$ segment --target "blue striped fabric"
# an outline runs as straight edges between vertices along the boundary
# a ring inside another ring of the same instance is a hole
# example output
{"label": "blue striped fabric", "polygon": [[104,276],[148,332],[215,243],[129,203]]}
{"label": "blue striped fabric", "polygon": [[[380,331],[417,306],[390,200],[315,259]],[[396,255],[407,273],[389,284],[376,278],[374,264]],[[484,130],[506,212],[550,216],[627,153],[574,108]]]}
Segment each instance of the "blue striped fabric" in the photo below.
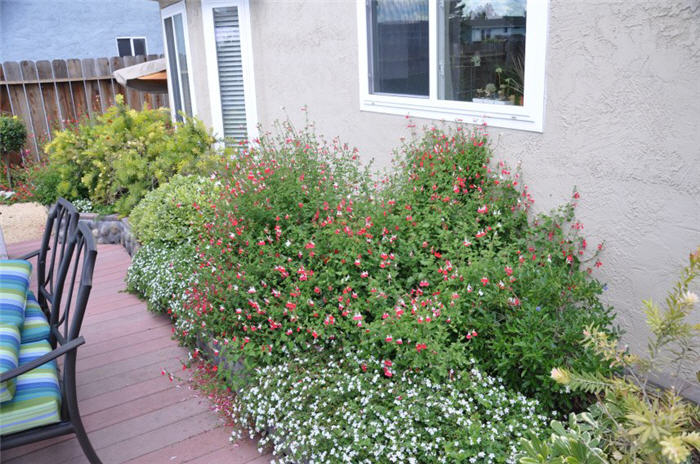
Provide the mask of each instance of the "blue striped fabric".
{"label": "blue striped fabric", "polygon": [[23,260],[0,260],[0,323],[12,324],[19,328],[22,325],[26,300],[26,294],[29,284],[32,268],[30,262]]}
{"label": "blue striped fabric", "polygon": [[[58,380],[56,362],[52,361],[17,377],[15,397],[11,400],[0,404],[0,436],[60,421],[60,409],[61,397]],[[23,365],[51,351],[50,346],[46,340],[32,343],[21,344],[19,354],[19,365]]]}
{"label": "blue striped fabric", "polygon": [[[18,356],[20,344],[20,333],[16,325],[0,323],[0,374],[18,367]],[[14,378],[8,381],[0,383],[0,402],[9,401],[14,397],[16,383]]]}
{"label": "blue striped fabric", "polygon": [[28,343],[43,340],[48,340],[50,331],[50,327],[46,318],[38,303],[36,298],[32,291],[27,291],[27,300],[24,319],[21,329],[21,343]]}

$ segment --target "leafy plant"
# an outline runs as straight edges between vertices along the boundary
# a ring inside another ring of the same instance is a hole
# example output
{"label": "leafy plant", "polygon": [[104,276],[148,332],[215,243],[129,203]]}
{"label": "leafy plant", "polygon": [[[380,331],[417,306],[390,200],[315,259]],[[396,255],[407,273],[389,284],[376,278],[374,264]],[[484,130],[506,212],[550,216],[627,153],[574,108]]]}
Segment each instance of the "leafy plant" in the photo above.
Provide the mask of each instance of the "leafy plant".
{"label": "leafy plant", "polygon": [[[395,380],[363,372],[373,366],[384,366],[385,362],[375,358],[359,358],[352,353],[338,354],[311,351],[302,356],[280,360],[278,364],[257,370],[249,385],[237,393],[234,406],[242,424],[250,424],[249,435],[261,435],[260,446],[272,444],[278,463],[309,462],[337,463],[349,462],[394,463],[497,463],[512,462],[517,450],[517,440],[529,430],[536,433],[546,423],[547,417],[541,413],[536,402],[504,388],[498,380],[484,374],[470,362],[465,370],[455,371],[451,379],[439,383],[407,371]],[[232,349],[222,345],[221,350]]]}
{"label": "leafy plant", "polygon": [[607,464],[608,462],[601,448],[602,439],[598,435],[600,425],[587,413],[575,414],[571,412],[567,428],[560,421],[551,421],[552,433],[548,440],[538,438],[535,434],[529,434],[530,439],[521,439],[521,457],[519,461],[522,464]]}
{"label": "leafy plant", "polygon": [[193,281],[193,265],[195,254],[194,246],[186,242],[175,245],[166,243],[150,243],[139,248],[133,257],[127,273],[126,282],[128,290],[145,298],[151,311],[158,312],[167,312],[171,314],[177,314],[181,312],[186,290]]}
{"label": "leafy plant", "polygon": [[128,108],[119,95],[116,104],[94,120],[87,121],[58,133],[52,142],[44,146],[52,168],[57,171],[61,179],[57,186],[58,194],[69,199],[88,198],[96,205],[114,205],[114,210],[126,216],[146,193],[165,183],[175,174],[181,174],[209,172],[218,161],[218,157],[212,150],[213,139],[200,121],[188,119],[180,123],[172,123],[168,111],[148,109],[138,111]]}
{"label": "leafy plant", "polygon": [[218,195],[219,188],[209,179],[196,176],[188,176],[176,175],[168,182],[148,193],[144,197],[132,211],[129,218],[132,229],[140,243],[145,244],[153,242],[170,242],[175,244],[189,240],[194,240],[202,232],[204,224],[211,221],[214,216],[213,210],[207,207]]}
{"label": "leafy plant", "polygon": [[603,438],[602,447],[611,461],[623,463],[668,463],[679,464],[685,462],[694,450],[700,450],[700,433],[696,432],[700,419],[700,411],[697,406],[684,401],[674,388],[663,389],[650,383],[650,375],[657,370],[675,366],[674,378],[680,373],[684,364],[698,360],[700,325],[688,322],[688,318],[698,301],[697,295],[690,291],[690,285],[700,274],[700,248],[689,257],[689,265],[682,271],[680,279],[666,297],[666,306],[663,310],[651,300],[644,302],[646,318],[651,334],[648,345],[647,357],[641,357],[620,349],[607,334],[596,329],[590,329],[585,332],[585,343],[613,365],[623,369],[624,375],[606,376],[600,373],[571,371],[563,368],[553,369],[551,375],[557,382],[574,390],[595,394],[599,401],[588,410],[597,423],[596,432]]}
{"label": "leafy plant", "polygon": [[5,167],[9,188],[12,189],[12,183],[9,154],[20,150],[24,146],[27,136],[26,129],[23,122],[16,116],[10,116],[0,115],[0,151],[4,159]]}
{"label": "leafy plant", "polygon": [[275,363],[282,348],[293,354],[326,347],[330,342],[364,356],[390,360],[393,367],[378,372],[387,377],[410,369],[441,383],[474,356],[488,373],[502,377],[508,386],[534,396],[548,408],[569,407],[572,401],[583,401],[585,395],[570,396],[548,376],[552,367],[562,364],[586,371],[608,373],[610,368],[594,351],[582,348],[583,328],[591,325],[608,332],[613,314],[597,300],[603,286],[588,276],[598,252],[589,252],[573,214],[575,198],[559,212],[528,221],[529,193],[519,188],[519,178],[502,163],[491,167],[487,137],[480,131],[432,129],[404,144],[396,172],[373,183],[357,162],[357,153],[338,141],[326,142],[310,131],[284,125],[280,133],[263,135],[258,146],[233,155],[227,168],[214,178],[221,186],[221,195],[203,209],[216,212],[211,222],[203,225],[198,243],[198,273],[186,304],[177,315],[176,334],[191,341],[195,334],[220,344],[227,340],[238,348],[228,353],[232,361],[241,356],[251,368]]}

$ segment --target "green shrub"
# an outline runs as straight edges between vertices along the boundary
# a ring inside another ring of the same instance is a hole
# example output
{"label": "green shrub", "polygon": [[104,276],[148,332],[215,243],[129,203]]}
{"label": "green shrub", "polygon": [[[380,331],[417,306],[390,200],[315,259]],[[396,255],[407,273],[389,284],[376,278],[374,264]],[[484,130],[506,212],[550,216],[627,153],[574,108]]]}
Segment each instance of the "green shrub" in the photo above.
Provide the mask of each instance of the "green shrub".
{"label": "green shrub", "polygon": [[174,244],[195,239],[202,230],[205,223],[213,220],[214,212],[209,208],[200,208],[215,200],[219,189],[209,179],[195,176],[186,176],[176,175],[167,183],[148,193],[131,212],[129,219],[132,229],[140,243],[147,244],[155,241],[170,242]]}
{"label": "green shrub", "polygon": [[[693,280],[700,276],[700,247],[689,257],[689,263],[666,298],[666,308],[662,309],[652,301],[643,301],[651,335],[645,357],[639,357],[619,348],[607,333],[593,327],[585,331],[585,343],[611,364],[622,367],[624,375],[606,376],[600,373],[554,368],[551,373],[552,378],[568,388],[596,395],[598,401],[590,407],[587,414],[572,416],[569,427],[574,431],[586,426],[600,440],[599,447],[604,451],[608,461],[623,464],[639,463],[678,464],[694,461],[691,454],[700,452],[700,434],[697,427],[700,422],[700,409],[696,404],[685,401],[674,387],[667,390],[651,385],[650,374],[661,371],[671,380],[686,366],[696,365],[700,348],[700,325],[688,321],[698,302],[698,296],[690,290]],[[541,443],[536,440],[524,442],[524,449],[529,451],[520,459],[522,464],[551,461],[533,460],[533,450],[549,448],[555,449],[558,440],[554,434],[549,442]],[[580,447],[586,444],[573,438],[572,443]],[[561,430],[555,432],[562,436]],[[669,373],[673,369],[676,375]]]}
{"label": "green shrub", "polygon": [[194,246],[188,243],[181,243],[177,245],[158,243],[152,243],[140,247],[134,255],[127,273],[126,281],[128,290],[141,296],[147,301],[149,309],[155,312],[182,312],[181,306],[185,296],[185,291],[193,281],[193,268],[195,261],[195,251]]}
{"label": "green shrub", "polygon": [[94,120],[85,122],[57,134],[45,148],[52,169],[57,171],[61,179],[57,186],[58,194],[69,199],[87,198],[97,205],[113,205],[116,212],[127,215],[146,193],[167,182],[173,175],[208,172],[215,164],[218,158],[212,151],[212,138],[199,120],[187,119],[181,123],[171,123],[169,111],[162,109],[147,109],[140,111],[129,109],[118,95],[116,104]]}
{"label": "green shrub", "polygon": [[50,205],[56,202],[59,195],[58,190],[58,186],[61,182],[61,176],[57,169],[48,165],[44,165],[35,170],[32,176],[32,182],[34,186],[34,194],[36,201],[44,205]]}
{"label": "green shrub", "polygon": [[8,158],[9,153],[19,151],[24,145],[27,137],[26,130],[23,121],[16,116],[10,116],[0,115],[0,153],[3,157],[4,166],[8,181],[8,187],[12,186],[10,163]]}
{"label": "green shrub", "polygon": [[235,399],[235,410],[243,423],[253,424],[250,433],[261,434],[260,446],[272,444],[279,463],[343,463],[495,463],[514,462],[518,441],[526,432],[538,433],[546,423],[548,417],[541,414],[535,401],[509,391],[497,380],[482,373],[471,363],[441,383],[435,383],[424,377],[406,371],[397,380],[363,372],[362,366],[385,366],[383,361],[371,358],[359,359],[351,353],[335,355],[322,351],[291,359],[281,359],[279,364],[257,370],[250,385],[239,392]]}

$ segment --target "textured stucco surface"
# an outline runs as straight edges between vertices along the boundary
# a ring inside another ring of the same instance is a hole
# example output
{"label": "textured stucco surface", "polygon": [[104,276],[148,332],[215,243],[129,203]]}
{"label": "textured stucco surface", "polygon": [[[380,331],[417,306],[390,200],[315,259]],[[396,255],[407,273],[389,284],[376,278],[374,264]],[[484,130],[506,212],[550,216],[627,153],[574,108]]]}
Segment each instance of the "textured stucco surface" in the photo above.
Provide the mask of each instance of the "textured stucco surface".
{"label": "textured stucco surface", "polygon": [[[618,323],[626,332],[625,339],[633,351],[642,352],[647,338],[640,300],[652,298],[660,303],[691,250],[700,245],[700,0],[550,0],[547,50],[545,123],[542,134],[490,128],[496,157],[519,166],[536,202],[536,209],[544,212],[566,201],[575,185],[582,196],[578,212],[590,244],[605,240],[604,266],[594,275],[609,286],[603,298],[617,309]],[[251,8],[258,115],[263,126],[269,128],[275,119],[288,117],[301,123],[304,117],[299,109],[306,104],[319,131],[328,136],[336,135],[358,147],[364,160],[375,159],[375,166],[388,166],[392,150],[408,132],[403,117],[359,111],[357,23],[354,0],[302,1],[253,0]],[[434,122],[418,119],[418,125]]]}
{"label": "textured stucco surface", "polygon": [[118,55],[116,37],[146,37],[148,54],[163,54],[159,8],[156,2],[148,0],[0,0],[0,61],[39,60],[109,57]]}

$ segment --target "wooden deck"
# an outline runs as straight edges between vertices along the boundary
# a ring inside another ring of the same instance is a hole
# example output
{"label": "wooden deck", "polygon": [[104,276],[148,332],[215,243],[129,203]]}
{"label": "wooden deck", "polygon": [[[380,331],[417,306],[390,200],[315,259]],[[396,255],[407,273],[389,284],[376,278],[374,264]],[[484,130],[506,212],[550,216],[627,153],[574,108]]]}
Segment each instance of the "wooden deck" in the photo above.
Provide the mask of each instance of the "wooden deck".
{"label": "wooden deck", "polygon": [[[99,245],[92,291],[82,329],[86,342],[78,351],[77,375],[79,405],[82,417],[92,443],[104,464],[123,463],[261,464],[270,462],[271,455],[260,456],[255,441],[242,440],[232,445],[228,440],[231,430],[223,425],[223,421],[207,400],[189,388],[184,380],[189,371],[181,371],[181,361],[187,353],[171,339],[171,325],[167,317],[152,314],[138,298],[125,292],[124,280],[130,259],[122,247],[115,245]],[[76,439],[71,435],[5,451],[0,458],[3,463],[50,464],[87,462]],[[38,248],[38,241],[7,245],[10,258]],[[171,381],[160,373],[163,369],[175,372],[183,381]]]}

